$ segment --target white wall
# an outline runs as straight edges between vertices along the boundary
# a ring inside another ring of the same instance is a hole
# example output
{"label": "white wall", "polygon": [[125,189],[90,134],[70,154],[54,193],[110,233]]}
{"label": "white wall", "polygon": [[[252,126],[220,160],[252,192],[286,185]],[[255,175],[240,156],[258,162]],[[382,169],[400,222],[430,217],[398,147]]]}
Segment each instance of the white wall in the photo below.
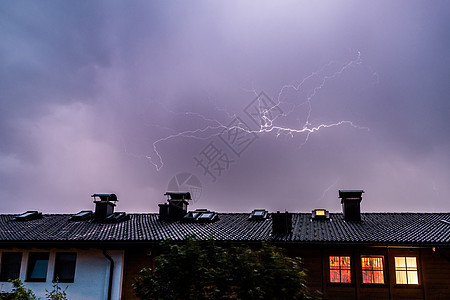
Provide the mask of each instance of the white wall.
{"label": "white wall", "polygon": [[[82,250],[70,248],[62,249],[17,249],[0,250],[0,252],[7,251],[22,252],[22,259],[21,270],[19,279],[23,282],[25,287],[31,289],[39,297],[45,299],[46,289],[52,291],[52,283],[54,271],[55,256],[56,252],[77,252],[74,283],[59,283],[62,288],[68,287],[66,291],[68,299],[107,300],[107,291],[109,280],[109,271],[110,261],[103,255],[102,250],[96,249],[90,249]],[[47,278],[46,282],[25,282],[28,256],[30,252],[50,252],[47,274]],[[122,289],[123,267],[124,254],[122,250],[108,250],[107,253],[111,256],[114,261],[114,270],[111,299],[114,300],[121,299]],[[12,286],[9,282],[0,282],[0,290],[5,291],[10,291]]]}

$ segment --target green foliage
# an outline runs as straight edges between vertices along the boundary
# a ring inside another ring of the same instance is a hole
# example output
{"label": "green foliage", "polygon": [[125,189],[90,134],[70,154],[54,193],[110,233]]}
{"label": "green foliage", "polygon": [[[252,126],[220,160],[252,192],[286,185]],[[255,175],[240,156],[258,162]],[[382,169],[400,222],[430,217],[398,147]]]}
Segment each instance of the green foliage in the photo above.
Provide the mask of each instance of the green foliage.
{"label": "green foliage", "polygon": [[24,287],[22,282],[18,279],[13,279],[15,280],[9,280],[12,284],[13,285],[12,292],[3,294],[0,295],[0,299],[11,300],[36,300],[38,299],[33,292],[33,291]]}
{"label": "green foliage", "polygon": [[186,243],[179,245],[169,242],[162,243],[163,253],[156,258],[156,268],[143,268],[133,284],[136,296],[144,300],[149,299],[295,299],[311,299],[312,297],[306,285],[306,274],[302,267],[300,258],[291,258],[284,255],[279,248],[265,244],[258,250],[253,250],[245,246],[237,246],[221,247],[210,241],[206,243],[187,238]]}
{"label": "green foliage", "polygon": [[59,285],[58,280],[57,280],[52,284],[53,289],[52,291],[48,291],[46,288],[46,298],[52,300],[67,300],[67,296],[66,291],[68,287],[67,285],[63,290]]}
{"label": "green foliage", "polygon": [[[18,279],[9,280],[13,286],[11,293],[0,293],[0,300],[37,300],[40,299],[36,297],[32,290],[26,289],[23,285],[22,281]],[[67,300],[67,296],[66,292],[67,288],[63,289],[59,286],[58,282],[54,282],[52,287],[53,287],[52,291],[46,290],[46,299],[55,300]]]}

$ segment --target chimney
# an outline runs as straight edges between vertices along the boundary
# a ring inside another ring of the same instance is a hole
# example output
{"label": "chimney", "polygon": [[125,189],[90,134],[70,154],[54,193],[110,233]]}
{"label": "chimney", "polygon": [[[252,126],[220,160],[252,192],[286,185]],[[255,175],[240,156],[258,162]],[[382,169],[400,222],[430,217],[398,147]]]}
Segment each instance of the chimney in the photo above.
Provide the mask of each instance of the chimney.
{"label": "chimney", "polygon": [[[114,213],[114,207],[117,205],[114,203],[118,201],[116,194],[94,194],[90,196],[95,198],[94,199],[95,207],[95,211],[94,215],[95,219],[100,220],[104,219],[110,215]],[[97,199],[99,198],[100,200]]]}
{"label": "chimney", "polygon": [[363,190],[339,190],[339,198],[341,198],[342,209],[345,221],[361,221],[360,207],[360,203],[362,200],[362,196]]}
{"label": "chimney", "polygon": [[191,200],[191,196],[189,192],[167,192],[163,195],[166,195],[168,199],[167,198],[168,203],[163,204],[159,204],[159,216],[160,220],[177,221],[182,219],[187,213],[187,207],[189,204],[188,200]]}
{"label": "chimney", "polygon": [[278,210],[277,213],[272,213],[272,234],[288,234],[292,233],[292,213],[287,213],[289,212],[280,213]]}

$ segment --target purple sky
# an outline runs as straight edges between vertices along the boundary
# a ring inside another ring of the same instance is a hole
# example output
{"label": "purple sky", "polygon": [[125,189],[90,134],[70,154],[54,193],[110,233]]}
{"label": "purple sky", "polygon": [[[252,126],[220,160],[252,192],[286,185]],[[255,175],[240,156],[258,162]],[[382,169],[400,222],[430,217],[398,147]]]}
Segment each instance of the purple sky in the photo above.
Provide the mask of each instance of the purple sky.
{"label": "purple sky", "polygon": [[[445,1],[255,1],[127,1],[102,3],[71,1],[2,1],[0,9],[0,213],[18,213],[28,210],[71,213],[93,208],[91,194],[113,192],[119,196],[118,210],[130,212],[156,212],[172,177],[180,173],[189,173],[201,180],[202,194],[190,207],[242,212],[258,208],[307,212],[318,207],[340,212],[338,189],[365,189],[362,211],[450,211],[450,177],[450,38],[450,3]],[[238,118],[247,125],[238,126],[254,132],[261,128],[245,113],[262,91],[276,104],[265,131],[252,134],[241,131],[234,141],[230,125]],[[209,144],[222,151],[209,166],[209,171],[218,173],[218,166],[225,167],[214,181],[193,159],[205,159]],[[322,125],[338,124],[342,125],[321,128],[309,135],[304,131]],[[240,148],[235,153],[224,142]]]}

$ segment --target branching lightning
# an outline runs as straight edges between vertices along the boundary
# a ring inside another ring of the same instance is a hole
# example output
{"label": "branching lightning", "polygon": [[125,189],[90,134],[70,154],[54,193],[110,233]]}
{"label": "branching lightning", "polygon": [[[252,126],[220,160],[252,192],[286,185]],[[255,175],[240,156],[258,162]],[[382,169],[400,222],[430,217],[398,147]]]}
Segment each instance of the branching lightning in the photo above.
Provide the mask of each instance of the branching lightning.
{"label": "branching lightning", "polygon": [[[280,90],[276,99],[275,104],[270,107],[265,106],[258,98],[259,106],[258,112],[260,121],[259,128],[253,129],[246,128],[240,124],[229,126],[214,118],[207,117],[199,113],[193,112],[178,112],[168,111],[174,114],[181,114],[195,118],[200,118],[206,125],[195,129],[172,133],[157,140],[152,143],[154,155],[145,155],[145,158],[159,171],[164,165],[164,160],[158,149],[159,145],[170,140],[180,138],[189,138],[201,140],[207,140],[219,135],[226,130],[237,130],[251,134],[255,133],[261,135],[274,133],[276,137],[283,135],[293,137],[297,135],[305,135],[304,140],[300,147],[306,144],[311,134],[324,129],[343,125],[347,125],[355,128],[369,130],[367,127],[362,127],[349,120],[341,120],[337,122],[326,124],[313,125],[310,120],[313,109],[312,100],[325,86],[328,82],[335,79],[351,68],[362,63],[361,54],[357,52],[356,58],[346,63],[329,75],[322,75],[321,79],[304,100],[297,103],[288,102],[285,95],[288,90],[298,92],[304,88],[305,83],[315,77],[319,77],[328,68],[337,63],[333,61],[324,66],[319,70],[311,74],[305,78],[297,85],[289,84],[283,86]],[[302,106],[307,106],[306,119],[298,128],[280,125],[278,121],[283,118],[295,114],[296,109]],[[217,108],[215,109],[224,114],[231,120],[236,117],[236,114],[231,114],[225,110]],[[260,94],[254,89],[252,91],[257,98]],[[273,111],[280,111],[281,113],[273,115]],[[280,107],[285,108],[282,112]]]}

